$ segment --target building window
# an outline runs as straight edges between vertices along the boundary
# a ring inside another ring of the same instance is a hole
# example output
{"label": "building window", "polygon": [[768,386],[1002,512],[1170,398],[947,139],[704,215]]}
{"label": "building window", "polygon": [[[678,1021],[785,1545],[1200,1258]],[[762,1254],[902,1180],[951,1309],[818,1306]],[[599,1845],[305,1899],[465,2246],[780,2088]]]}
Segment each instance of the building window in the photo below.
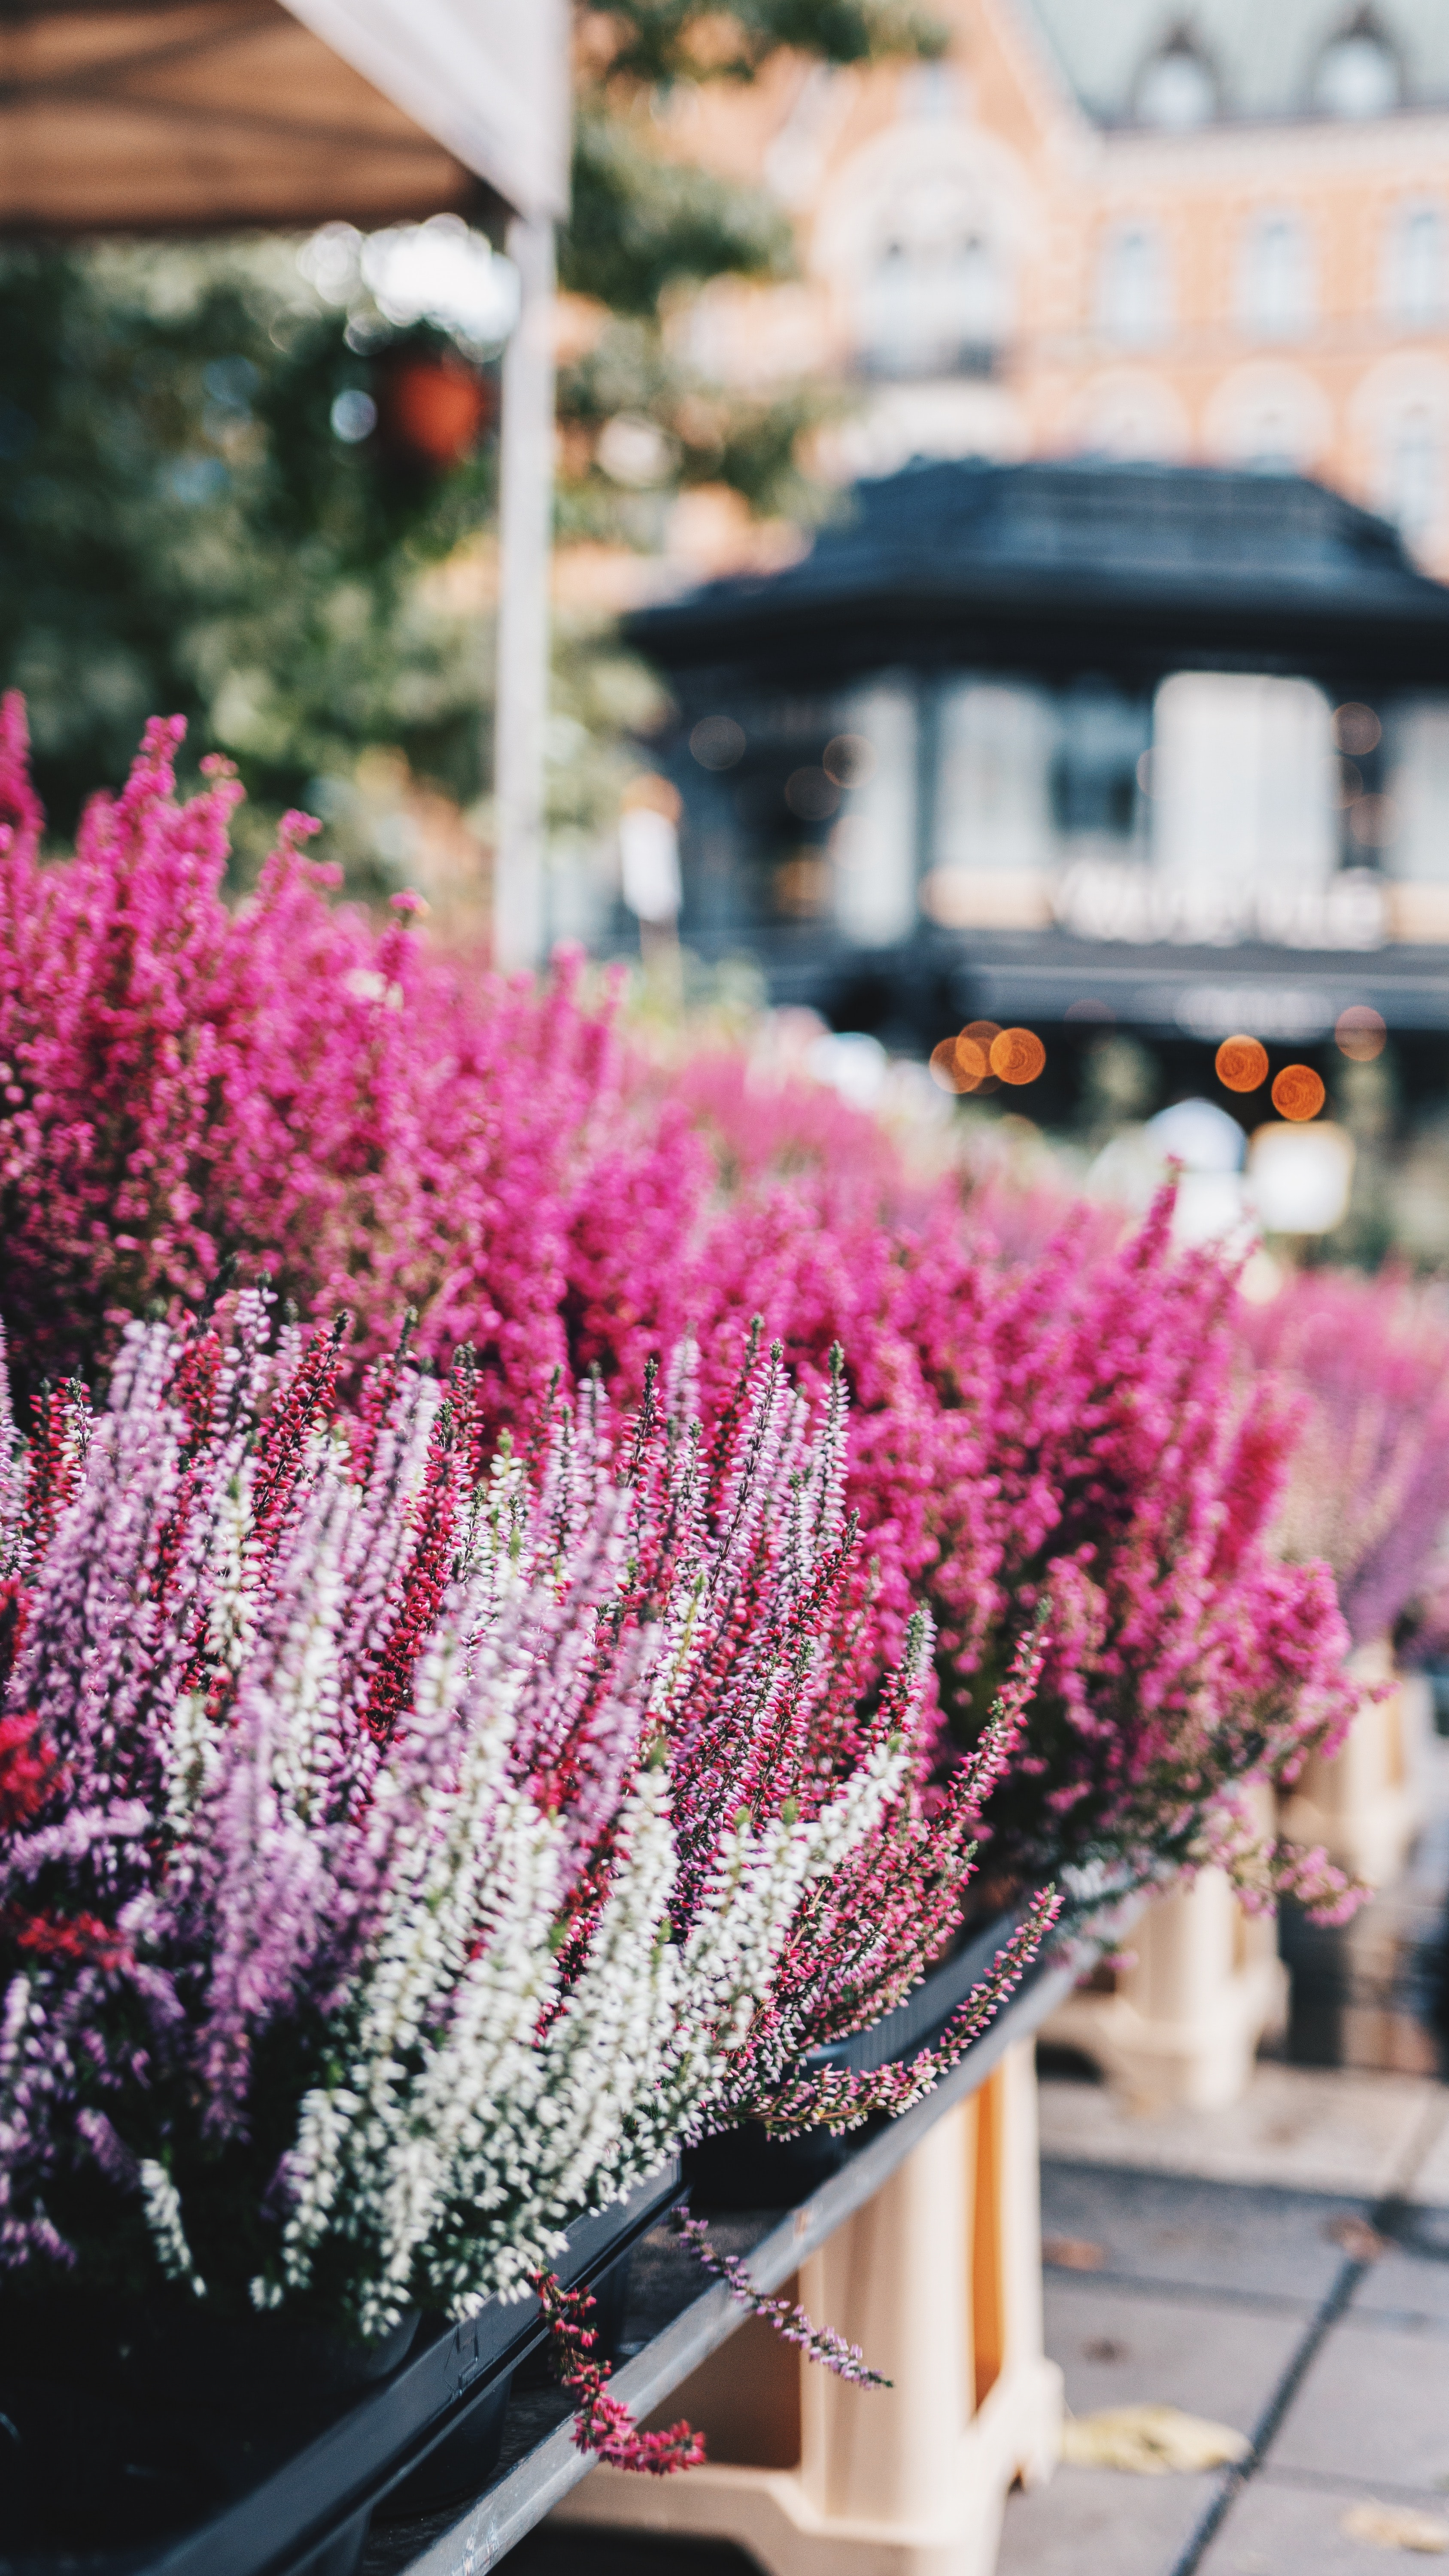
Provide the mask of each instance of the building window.
{"label": "building window", "polygon": [[1137,81],[1134,103],[1138,121],[1168,131],[1191,131],[1212,121],[1219,109],[1218,83],[1210,62],[1187,27],[1180,27],[1147,61]]}
{"label": "building window", "polygon": [[1254,217],[1244,235],[1240,258],[1238,303],[1241,322],[1256,338],[1284,341],[1301,335],[1311,323],[1314,305],[1314,285],[1308,240],[1302,222],[1289,210],[1271,210]]}
{"label": "building window", "polygon": [[1303,369],[1268,360],[1253,362],[1229,373],[1214,390],[1205,408],[1203,423],[1207,452],[1227,462],[1261,472],[1310,472],[1332,443],[1334,424],[1332,409],[1318,382]]}
{"label": "building window", "polygon": [[1421,401],[1405,405],[1390,422],[1385,442],[1383,485],[1387,510],[1410,545],[1422,543],[1436,527],[1442,511],[1443,434],[1440,418],[1431,404]]}
{"label": "building window", "polygon": [[917,209],[907,204],[886,231],[867,273],[861,301],[861,352],[870,371],[896,378],[989,373],[1009,331],[1013,283],[1001,243],[985,225],[958,210],[932,205],[933,190]]}
{"label": "building window", "polygon": [[1111,229],[1103,243],[1098,280],[1098,320],[1105,335],[1123,344],[1140,346],[1162,337],[1170,315],[1165,253],[1161,237],[1154,227],[1134,221]]}
{"label": "building window", "polygon": [[1327,115],[1347,119],[1370,119],[1392,113],[1401,102],[1402,80],[1398,57],[1371,9],[1365,8],[1325,49],[1319,60],[1313,86],[1313,104]]}
{"label": "building window", "polygon": [[1386,249],[1385,304],[1392,318],[1411,327],[1432,325],[1443,321],[1446,309],[1446,284],[1449,280],[1449,227],[1442,204],[1419,200],[1397,208],[1390,222]]}

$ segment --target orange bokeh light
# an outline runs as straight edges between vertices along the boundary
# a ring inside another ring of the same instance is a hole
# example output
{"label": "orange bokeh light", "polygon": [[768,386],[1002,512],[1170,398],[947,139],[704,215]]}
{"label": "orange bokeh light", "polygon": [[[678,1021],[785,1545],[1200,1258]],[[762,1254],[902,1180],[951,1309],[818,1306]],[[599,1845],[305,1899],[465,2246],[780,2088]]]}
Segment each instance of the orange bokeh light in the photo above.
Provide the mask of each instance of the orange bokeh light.
{"label": "orange bokeh light", "polygon": [[1046,1050],[1040,1038],[1028,1028],[1010,1028],[1000,1032],[992,1041],[989,1052],[990,1070],[1003,1081],[1015,1085],[1027,1084],[1039,1077],[1046,1064]]}
{"label": "orange bokeh light", "polygon": [[1215,1065],[1218,1078],[1230,1090],[1243,1093],[1257,1090],[1267,1080],[1269,1065],[1267,1050],[1258,1040],[1246,1035],[1235,1035],[1226,1039],[1217,1050]]}
{"label": "orange bokeh light", "polygon": [[929,1062],[929,1071],[939,1087],[956,1094],[995,1090],[996,1086],[990,1063],[990,1049],[1000,1035],[998,1024],[985,1021],[974,1021],[963,1028],[955,1038],[942,1040],[933,1050]]}
{"label": "orange bokeh light", "polygon": [[1297,1122],[1311,1120],[1322,1109],[1326,1096],[1325,1086],[1319,1075],[1308,1066],[1294,1065],[1283,1069],[1274,1080],[1271,1093],[1273,1105],[1284,1119]]}
{"label": "orange bokeh light", "polygon": [[1368,1005],[1354,1005],[1344,1010],[1338,1018],[1335,1030],[1336,1041],[1341,1051],[1352,1061],[1361,1062],[1373,1061],[1382,1053],[1386,1042],[1386,1028],[1382,1017]]}

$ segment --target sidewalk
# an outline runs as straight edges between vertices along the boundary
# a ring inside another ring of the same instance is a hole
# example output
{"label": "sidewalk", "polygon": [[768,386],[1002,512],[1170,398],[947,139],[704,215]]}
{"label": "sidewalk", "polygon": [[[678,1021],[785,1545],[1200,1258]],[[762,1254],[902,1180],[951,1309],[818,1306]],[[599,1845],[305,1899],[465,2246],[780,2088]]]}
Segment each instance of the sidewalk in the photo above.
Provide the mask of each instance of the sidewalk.
{"label": "sidewalk", "polygon": [[1073,2414],[1150,2400],[1238,2429],[1255,2447],[1240,2470],[1154,2477],[1063,2465],[1048,2489],[1009,2501],[999,2576],[1378,2576],[1409,2545],[1415,2554],[1449,2554],[1449,2090],[1426,2077],[1317,2071],[1263,2064],[1245,2103],[1226,2113],[1140,2122],[1121,2115],[1097,2087],[1051,2080],[1042,2083],[1043,2190],[1048,2346],[1063,2367]]}

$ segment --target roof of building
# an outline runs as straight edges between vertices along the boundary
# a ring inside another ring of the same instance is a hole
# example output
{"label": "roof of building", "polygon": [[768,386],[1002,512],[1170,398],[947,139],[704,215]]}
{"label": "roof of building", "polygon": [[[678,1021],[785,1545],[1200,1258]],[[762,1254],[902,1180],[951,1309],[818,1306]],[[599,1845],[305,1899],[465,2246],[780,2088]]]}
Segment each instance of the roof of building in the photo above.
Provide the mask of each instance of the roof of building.
{"label": "roof of building", "polygon": [[[1185,31],[1216,74],[1222,115],[1228,118],[1284,119],[1323,113],[1314,103],[1314,77],[1326,48],[1361,16],[1347,0],[1279,0],[1268,10],[1257,0],[1017,0],[1038,22],[1069,86],[1094,120],[1111,125],[1133,122],[1138,81],[1147,62]],[[1444,0],[1379,0],[1368,16],[1396,55],[1402,76],[1402,106],[1449,105],[1449,9]]]}
{"label": "roof of building", "polygon": [[727,665],[786,678],[907,663],[1158,671],[1196,659],[1222,667],[1361,673],[1403,679],[1449,677],[1449,588],[1415,569],[1390,525],[1305,478],[1188,466],[1064,459],[1017,464],[917,461],[894,475],[856,485],[841,523],[824,528],[806,558],[779,573],[719,580],[631,618],[630,638],[670,670]]}

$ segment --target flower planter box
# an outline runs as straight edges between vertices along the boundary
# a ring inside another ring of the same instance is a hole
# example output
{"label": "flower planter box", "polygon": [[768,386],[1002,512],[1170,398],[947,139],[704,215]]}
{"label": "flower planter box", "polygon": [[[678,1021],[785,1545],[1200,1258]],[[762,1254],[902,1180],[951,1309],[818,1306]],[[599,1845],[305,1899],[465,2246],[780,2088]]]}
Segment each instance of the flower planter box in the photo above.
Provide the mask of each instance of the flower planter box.
{"label": "flower planter box", "polygon": [[[1056,2459],[1060,2377],[1042,2355],[1032,2035],[1071,1983],[1071,1970],[1037,1962],[1009,2003],[927,2098],[899,2118],[850,2135],[835,2172],[756,2235],[746,2268],[761,2293],[797,2290],[817,2320],[849,2332],[897,2383],[893,2391],[845,2388],[742,2315],[723,2284],[704,2285],[686,2250],[657,2238],[649,2250],[648,2340],[616,2372],[612,2389],[645,2422],[687,2416],[707,2434],[709,2465],[661,2482],[591,2466],[560,2422],[446,2529],[421,2523],[410,2555],[405,2525],[389,2529],[388,2576],[471,2576],[500,2560],[553,2509],[566,2521],[732,2541],[783,2576],[905,2576],[949,2563],[953,2576],[989,2576],[1003,2500],[1015,2476],[1043,2477]],[[967,1975],[961,1954],[942,1968]]]}
{"label": "flower planter box", "polygon": [[[790,2207],[844,2168],[858,2143],[858,2135],[774,2139],[757,2123],[747,2123],[685,2151],[681,2166],[693,2207],[699,2212]],[[864,2073],[917,2054],[935,2040],[972,1991],[988,1975],[996,1957],[1023,1920],[1025,1901],[964,1932],[959,1944],[902,2003],[862,2033],[811,2052],[805,2063],[812,2072],[833,2067]],[[874,2135],[889,2124],[879,2115],[866,2128]]]}
{"label": "flower planter box", "polygon": [[[878,2133],[847,2143],[839,2169],[765,2241],[752,2265],[760,2285],[798,2296],[814,2319],[857,2341],[891,2386],[860,2389],[827,2376],[753,2320],[683,2377],[673,2376],[654,2422],[682,2414],[706,2435],[708,2463],[683,2477],[655,2483],[597,2466],[554,2510],[559,2521],[733,2545],[774,2576],[992,2576],[1007,2492],[1049,2477],[1059,2452],[1062,2381],[1043,2351],[1038,2168],[1031,2032],[1065,1989],[1069,1972],[1037,1969],[932,2097]],[[413,2576],[463,2576],[462,2528],[418,2562]],[[632,2385],[649,2353],[618,2378],[619,2392],[642,2404]],[[499,2528],[504,2498],[497,2490],[491,2530]]]}
{"label": "flower planter box", "polygon": [[[14,2424],[17,2438],[0,2445],[0,2569],[4,2576],[292,2576],[351,2576],[364,2548],[373,2509],[394,2492],[414,2510],[431,2510],[483,2485],[494,2465],[512,2371],[543,2338],[537,2300],[493,2302],[461,2326],[428,2319],[397,2338],[397,2364],[370,2384],[307,2394],[295,2383],[239,2413],[235,2365],[216,2329],[217,2368],[196,2370],[190,2399],[158,2409],[153,2400],[164,2358],[153,2351],[132,2390],[116,2361],[114,2332],[73,2351],[63,2373],[52,2352],[28,2372],[12,2348],[0,2354],[0,2414]],[[671,2164],[613,2208],[576,2221],[557,2272],[566,2284],[591,2283],[610,2270],[678,2195],[678,2168]],[[204,2320],[187,2317],[188,2357],[206,2352]]]}

